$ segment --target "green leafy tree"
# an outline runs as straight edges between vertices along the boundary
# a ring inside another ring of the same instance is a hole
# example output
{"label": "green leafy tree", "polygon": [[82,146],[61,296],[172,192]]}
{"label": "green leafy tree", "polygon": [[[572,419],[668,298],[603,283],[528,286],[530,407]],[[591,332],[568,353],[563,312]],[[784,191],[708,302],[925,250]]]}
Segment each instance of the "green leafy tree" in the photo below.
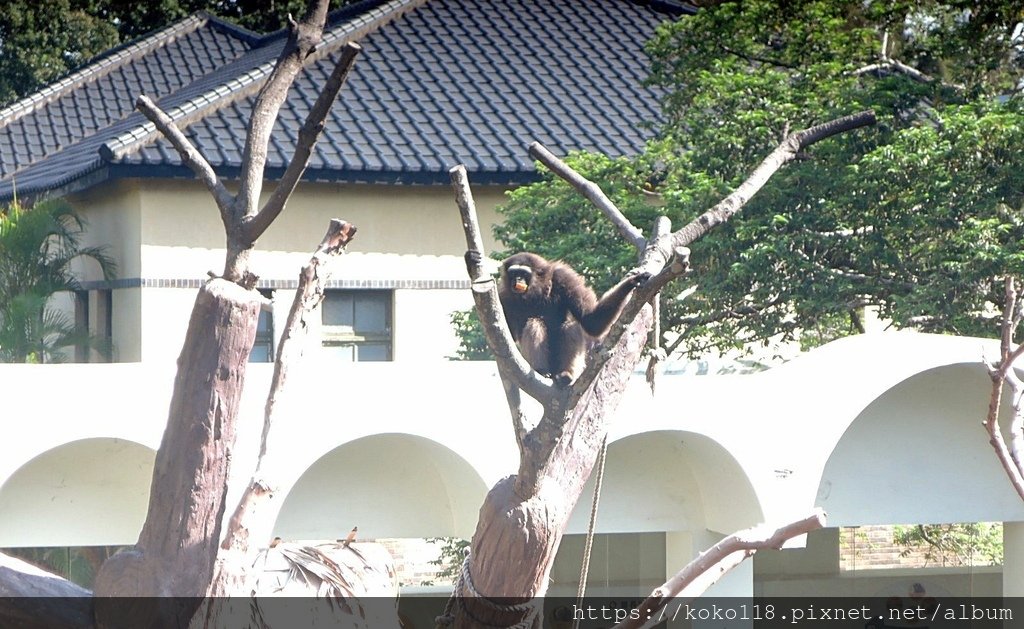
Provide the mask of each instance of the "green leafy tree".
{"label": "green leafy tree", "polygon": [[[460,575],[463,563],[470,550],[470,540],[453,537],[436,537],[426,539],[438,546],[439,554],[438,558],[428,561],[429,565],[439,567],[435,577],[444,581],[456,581]],[[432,581],[424,585],[435,585]]]}
{"label": "green leafy tree", "polygon": [[57,292],[78,290],[80,286],[72,268],[74,261],[84,259],[95,261],[107,279],[114,277],[115,264],[102,247],[82,246],[81,239],[85,226],[84,220],[62,201],[47,201],[29,210],[13,203],[0,213],[0,362],[52,362],[64,360],[66,348],[82,345],[104,350],[101,341],[78,329],[67,314],[51,307],[51,299]]}
{"label": "green leafy tree", "polygon": [[0,12],[0,104],[7,103],[67,73],[118,42],[118,33],[114,25],[90,14],[73,4],[71,0],[56,0],[41,2],[34,0],[7,0]]}
{"label": "green leafy tree", "polygon": [[1003,523],[983,523],[944,524],[923,524],[907,526],[896,526],[893,530],[893,542],[904,549],[899,552],[902,558],[918,553],[922,554],[926,561],[946,565],[963,566],[986,565],[999,565],[1003,563]]}
{"label": "green leafy tree", "polygon": [[[669,348],[695,356],[796,339],[809,346],[864,329],[863,315],[868,306],[893,327],[992,336],[1003,297],[1001,276],[1022,271],[1024,175],[1018,165],[1024,132],[1020,88],[1022,77],[1022,10],[1020,2],[811,0],[789,1],[708,2],[696,15],[663,24],[648,47],[652,60],[650,83],[663,94],[660,131],[641,156],[625,160],[584,153],[569,156],[568,163],[602,187],[636,225],[650,225],[650,216],[664,212],[677,226],[692,219],[734,188],[787,132],[870,107],[880,123],[865,132],[840,136],[778,173],[744,209],[743,216],[698,243],[691,258],[693,272],[664,293],[662,329]],[[502,210],[504,221],[494,232],[510,251],[529,250],[572,263],[600,289],[630,266],[633,257],[601,215],[556,178],[546,173],[540,182],[515,190]]]}
{"label": "green leafy tree", "polygon": [[[126,41],[163,27],[194,12],[203,10],[256,32],[264,33],[287,27],[289,14],[297,19],[304,15],[307,5],[305,0],[207,0],[161,0],[157,2],[139,2],[135,0],[72,0],[86,12],[116,26],[122,41]],[[332,9],[351,3],[355,0],[334,0],[329,4]]]}

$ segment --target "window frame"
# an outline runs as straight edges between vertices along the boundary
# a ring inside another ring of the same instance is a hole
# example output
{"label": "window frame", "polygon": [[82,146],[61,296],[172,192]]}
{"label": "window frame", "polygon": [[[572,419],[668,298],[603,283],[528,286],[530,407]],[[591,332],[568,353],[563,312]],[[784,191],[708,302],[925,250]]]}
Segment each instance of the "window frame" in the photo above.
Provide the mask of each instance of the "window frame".
{"label": "window frame", "polygon": [[[389,289],[326,289],[321,311],[321,345],[326,348],[352,347],[353,352],[350,362],[389,362],[394,360],[394,291]],[[359,330],[356,323],[357,303],[360,297],[366,297],[381,301],[384,307],[383,331]],[[344,296],[352,296],[352,324],[330,324],[325,320],[328,310],[327,303],[330,299]],[[384,346],[384,359],[360,360],[360,347],[369,347]]]}

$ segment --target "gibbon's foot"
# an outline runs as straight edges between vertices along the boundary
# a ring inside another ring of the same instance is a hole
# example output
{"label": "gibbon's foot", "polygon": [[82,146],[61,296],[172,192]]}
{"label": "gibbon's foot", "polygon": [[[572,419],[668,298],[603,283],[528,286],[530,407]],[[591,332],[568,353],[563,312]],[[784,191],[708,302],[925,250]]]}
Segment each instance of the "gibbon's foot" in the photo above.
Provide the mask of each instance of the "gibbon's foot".
{"label": "gibbon's foot", "polygon": [[573,380],[571,375],[567,370],[566,372],[562,372],[553,377],[553,382],[556,387],[562,388],[566,388],[571,385]]}

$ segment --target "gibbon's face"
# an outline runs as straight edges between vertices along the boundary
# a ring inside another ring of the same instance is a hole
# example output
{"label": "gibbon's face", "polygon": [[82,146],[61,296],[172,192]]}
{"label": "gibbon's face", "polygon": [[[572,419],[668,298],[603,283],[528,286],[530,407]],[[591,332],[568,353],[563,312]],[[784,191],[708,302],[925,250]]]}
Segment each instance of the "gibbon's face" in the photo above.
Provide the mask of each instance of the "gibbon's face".
{"label": "gibbon's face", "polygon": [[510,288],[514,293],[522,295],[528,291],[533,272],[529,266],[520,264],[512,264],[507,267],[506,272]]}

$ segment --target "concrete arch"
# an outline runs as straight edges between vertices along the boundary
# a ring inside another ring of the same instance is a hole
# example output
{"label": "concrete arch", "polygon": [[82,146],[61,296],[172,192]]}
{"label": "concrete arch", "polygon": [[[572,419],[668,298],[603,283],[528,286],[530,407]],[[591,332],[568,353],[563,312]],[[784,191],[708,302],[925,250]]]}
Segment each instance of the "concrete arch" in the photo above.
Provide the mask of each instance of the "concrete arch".
{"label": "concrete arch", "polygon": [[[763,517],[761,506],[751,483],[735,458],[718,443],[705,435],[683,430],[656,430],[626,436],[610,442],[597,527],[598,533],[609,533],[713,530],[727,532],[757,524]],[[587,529],[596,470],[584,490],[569,523],[568,533],[584,533]]]}
{"label": "concrete arch", "polygon": [[0,488],[0,547],[119,545],[135,543],[145,518],[156,451],[135,442],[118,438],[87,438],[66,443],[37,455],[14,472]]}
{"label": "concrete arch", "polygon": [[454,451],[436,441],[408,434],[387,433],[363,437],[334,448],[306,469],[284,499],[274,532],[286,539],[332,539],[343,537],[352,526],[359,526],[361,536],[372,538],[454,536],[469,538],[474,530],[478,510],[488,488],[475,469]]}
{"label": "concrete arch", "polygon": [[983,366],[977,363],[954,364],[923,371],[905,379],[878,396],[856,416],[830,453],[819,482],[816,502],[828,512],[830,526],[845,526],[909,522],[924,523],[1024,520],[1024,506],[1012,489],[979,423],[987,410],[990,382]]}

